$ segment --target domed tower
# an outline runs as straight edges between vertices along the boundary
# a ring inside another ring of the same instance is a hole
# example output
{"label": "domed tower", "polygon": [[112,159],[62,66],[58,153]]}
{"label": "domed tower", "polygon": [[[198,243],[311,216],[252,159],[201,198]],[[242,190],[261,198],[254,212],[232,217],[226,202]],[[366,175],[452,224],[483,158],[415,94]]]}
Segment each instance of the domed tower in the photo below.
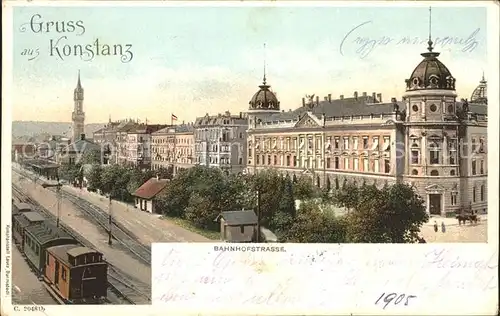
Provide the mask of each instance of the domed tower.
{"label": "domed tower", "polygon": [[415,68],[406,82],[406,90],[404,97],[406,106],[405,157],[405,177],[415,184],[420,194],[426,202],[428,212],[434,215],[444,215],[448,211],[458,207],[456,197],[451,200],[445,192],[458,191],[460,174],[458,153],[459,121],[456,114],[456,104],[455,79],[447,67],[438,59],[439,53],[434,51],[431,35],[429,30],[428,51],[421,54],[424,59]]}
{"label": "domed tower", "polygon": [[249,128],[251,129],[255,127],[262,119],[274,113],[280,113],[280,103],[277,98],[275,94],[270,90],[270,85],[268,85],[266,81],[266,76],[264,72],[263,84],[259,86],[260,89],[255,93],[249,102],[248,115]]}
{"label": "domed tower", "polygon": [[487,82],[484,77],[484,72],[482,78],[482,79],[479,84],[473,92],[470,98],[470,103],[481,104],[487,105]]}

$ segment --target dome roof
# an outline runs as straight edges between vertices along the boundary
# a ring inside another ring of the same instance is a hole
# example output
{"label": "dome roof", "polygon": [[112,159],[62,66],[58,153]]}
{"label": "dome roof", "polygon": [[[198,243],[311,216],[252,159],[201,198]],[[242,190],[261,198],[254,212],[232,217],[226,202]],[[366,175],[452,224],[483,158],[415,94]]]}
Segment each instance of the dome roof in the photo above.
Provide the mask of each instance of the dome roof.
{"label": "dome roof", "polygon": [[277,98],[275,94],[270,90],[270,86],[266,84],[266,79],[264,76],[263,84],[259,86],[260,90],[255,93],[251,99],[249,103],[249,110],[259,110],[280,111],[280,103]]}
{"label": "dome roof", "polygon": [[479,84],[475,89],[472,94],[470,98],[470,102],[473,103],[483,104],[487,104],[487,82],[484,77],[484,74]]}
{"label": "dome roof", "polygon": [[455,90],[455,80],[446,66],[436,58],[441,54],[437,52],[433,52],[432,41],[429,40],[428,52],[423,53],[421,54],[424,58],[414,70],[409,79],[406,80],[406,91],[411,91],[428,89]]}

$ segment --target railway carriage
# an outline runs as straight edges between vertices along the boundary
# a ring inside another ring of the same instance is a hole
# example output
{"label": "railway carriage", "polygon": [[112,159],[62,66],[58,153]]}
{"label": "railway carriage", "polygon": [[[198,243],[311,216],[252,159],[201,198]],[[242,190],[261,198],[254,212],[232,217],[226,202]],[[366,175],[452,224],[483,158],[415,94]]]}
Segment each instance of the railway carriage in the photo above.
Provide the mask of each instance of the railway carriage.
{"label": "railway carriage", "polygon": [[30,204],[22,202],[18,202],[20,203],[13,203],[13,209],[18,212],[29,212],[33,211],[32,207]]}
{"label": "railway carriage", "polygon": [[20,212],[18,213],[13,213],[12,226],[14,242],[18,244],[23,252],[24,248],[24,244],[25,228],[36,225],[41,225],[45,222],[45,218],[36,212]]}
{"label": "railway carriage", "polygon": [[53,246],[72,244],[78,244],[78,242],[72,237],[51,223],[45,222],[44,224],[40,225],[29,226],[25,228],[24,245],[24,251],[29,263],[36,269],[38,277],[42,278],[45,273],[46,249]]}
{"label": "railway carriage", "polygon": [[62,298],[67,301],[73,303],[84,303],[95,302],[102,298],[106,297],[107,291],[107,264],[103,259],[103,254],[95,250],[77,245],[66,244],[47,248],[45,273],[44,278],[58,294]]}

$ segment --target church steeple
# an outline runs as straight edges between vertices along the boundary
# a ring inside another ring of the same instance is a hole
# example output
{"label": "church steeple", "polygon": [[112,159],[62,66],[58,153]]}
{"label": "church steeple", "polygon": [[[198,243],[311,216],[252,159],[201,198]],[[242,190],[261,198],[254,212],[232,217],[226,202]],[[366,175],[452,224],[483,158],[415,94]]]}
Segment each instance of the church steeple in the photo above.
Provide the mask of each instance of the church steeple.
{"label": "church steeple", "polygon": [[74,109],[72,114],[72,118],[73,140],[74,141],[81,139],[81,135],[84,134],[84,126],[85,114],[83,110],[84,90],[81,83],[80,71],[78,71],[78,76],[76,88],[74,90]]}

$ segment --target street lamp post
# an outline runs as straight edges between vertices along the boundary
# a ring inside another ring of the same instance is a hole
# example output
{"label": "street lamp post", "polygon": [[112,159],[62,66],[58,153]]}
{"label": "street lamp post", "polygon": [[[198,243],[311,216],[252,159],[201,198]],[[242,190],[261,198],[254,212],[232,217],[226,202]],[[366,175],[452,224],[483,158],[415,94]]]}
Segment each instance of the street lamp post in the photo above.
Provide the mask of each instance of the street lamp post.
{"label": "street lamp post", "polygon": [[[57,172],[56,177],[57,183],[55,184],[45,184],[47,183],[42,184],[43,189],[44,188],[51,187],[56,187],[57,209],[57,211],[56,226],[59,227],[60,225],[60,213],[62,194],[61,189],[62,185],[60,182],[59,177]],[[36,182],[36,177],[35,180]]]}

